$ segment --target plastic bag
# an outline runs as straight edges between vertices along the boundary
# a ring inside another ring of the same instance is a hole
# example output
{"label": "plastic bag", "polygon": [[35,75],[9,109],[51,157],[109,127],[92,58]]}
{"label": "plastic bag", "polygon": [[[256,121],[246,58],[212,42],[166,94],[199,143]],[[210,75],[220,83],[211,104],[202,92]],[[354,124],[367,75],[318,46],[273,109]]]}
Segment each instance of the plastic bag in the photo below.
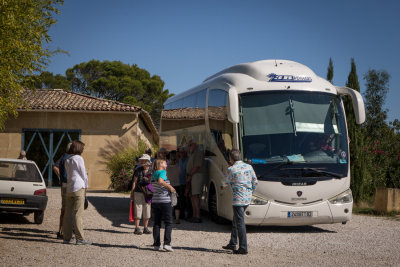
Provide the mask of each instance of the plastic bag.
{"label": "plastic bag", "polygon": [[177,200],[178,202],[177,197],[178,197],[176,192],[172,192],[170,198],[171,196],[171,206],[173,207],[177,205]]}

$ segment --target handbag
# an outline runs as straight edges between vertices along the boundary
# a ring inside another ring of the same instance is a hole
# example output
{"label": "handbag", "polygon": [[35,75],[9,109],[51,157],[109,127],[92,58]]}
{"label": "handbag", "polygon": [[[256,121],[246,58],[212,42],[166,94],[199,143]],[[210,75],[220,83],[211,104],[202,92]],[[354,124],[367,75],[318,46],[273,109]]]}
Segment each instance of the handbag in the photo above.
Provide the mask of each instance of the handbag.
{"label": "handbag", "polygon": [[139,185],[140,189],[144,194],[145,198],[152,198],[153,196],[153,192],[149,189],[148,185],[140,185],[140,187]]}

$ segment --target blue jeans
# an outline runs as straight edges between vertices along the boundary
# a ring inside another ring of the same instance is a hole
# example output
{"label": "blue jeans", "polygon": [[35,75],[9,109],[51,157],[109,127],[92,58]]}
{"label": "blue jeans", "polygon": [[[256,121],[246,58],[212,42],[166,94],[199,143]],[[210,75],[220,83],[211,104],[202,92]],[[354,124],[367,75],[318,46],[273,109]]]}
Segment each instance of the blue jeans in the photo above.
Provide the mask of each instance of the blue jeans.
{"label": "blue jeans", "polygon": [[232,226],[231,239],[229,243],[231,245],[237,246],[237,240],[239,237],[239,248],[241,248],[247,251],[247,243],[246,228],[244,220],[244,213],[246,209],[249,206],[233,206],[232,205],[234,214],[232,222]]}
{"label": "blue jeans", "polygon": [[154,212],[153,238],[154,240],[153,246],[161,246],[160,235],[160,231],[162,220],[163,220],[165,225],[164,238],[164,245],[169,245],[171,244],[172,222],[172,208],[171,203],[152,203],[152,208]]}

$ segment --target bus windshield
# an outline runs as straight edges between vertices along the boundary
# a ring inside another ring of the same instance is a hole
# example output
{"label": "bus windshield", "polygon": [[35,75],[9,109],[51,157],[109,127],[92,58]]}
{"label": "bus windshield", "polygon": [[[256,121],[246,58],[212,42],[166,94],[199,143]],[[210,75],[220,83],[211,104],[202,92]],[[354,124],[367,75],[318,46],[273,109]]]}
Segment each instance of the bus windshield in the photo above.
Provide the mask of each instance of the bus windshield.
{"label": "bus windshield", "polygon": [[241,121],[240,128],[244,160],[252,164],[260,180],[274,180],[280,177],[294,179],[292,178],[310,177],[323,179],[347,177],[348,167],[348,145],[343,111],[341,105],[341,100],[338,96],[326,93],[306,92],[258,92],[245,94],[240,96]]}

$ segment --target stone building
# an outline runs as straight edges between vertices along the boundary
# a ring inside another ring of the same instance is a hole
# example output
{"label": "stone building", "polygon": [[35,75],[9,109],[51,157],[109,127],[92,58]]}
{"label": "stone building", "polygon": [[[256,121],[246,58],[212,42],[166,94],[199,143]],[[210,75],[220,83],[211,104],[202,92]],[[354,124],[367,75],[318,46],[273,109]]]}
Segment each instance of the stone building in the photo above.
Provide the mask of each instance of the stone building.
{"label": "stone building", "polygon": [[143,140],[148,146],[158,145],[159,138],[157,130],[153,123],[149,113],[139,107],[122,103],[58,89],[39,89],[35,91],[26,90],[23,94],[26,104],[18,110],[19,115],[16,119],[10,118],[6,123],[4,131],[0,133],[0,157],[7,158],[17,158],[21,149],[26,151],[28,159],[36,161],[49,187],[59,185],[59,180],[52,170],[54,163],[65,151],[66,145],[69,141],[78,139],[85,143],[85,148],[83,155],[89,179],[89,189],[107,189],[110,184],[110,177],[105,168],[105,160],[108,155],[126,147],[137,147],[139,140]]}

